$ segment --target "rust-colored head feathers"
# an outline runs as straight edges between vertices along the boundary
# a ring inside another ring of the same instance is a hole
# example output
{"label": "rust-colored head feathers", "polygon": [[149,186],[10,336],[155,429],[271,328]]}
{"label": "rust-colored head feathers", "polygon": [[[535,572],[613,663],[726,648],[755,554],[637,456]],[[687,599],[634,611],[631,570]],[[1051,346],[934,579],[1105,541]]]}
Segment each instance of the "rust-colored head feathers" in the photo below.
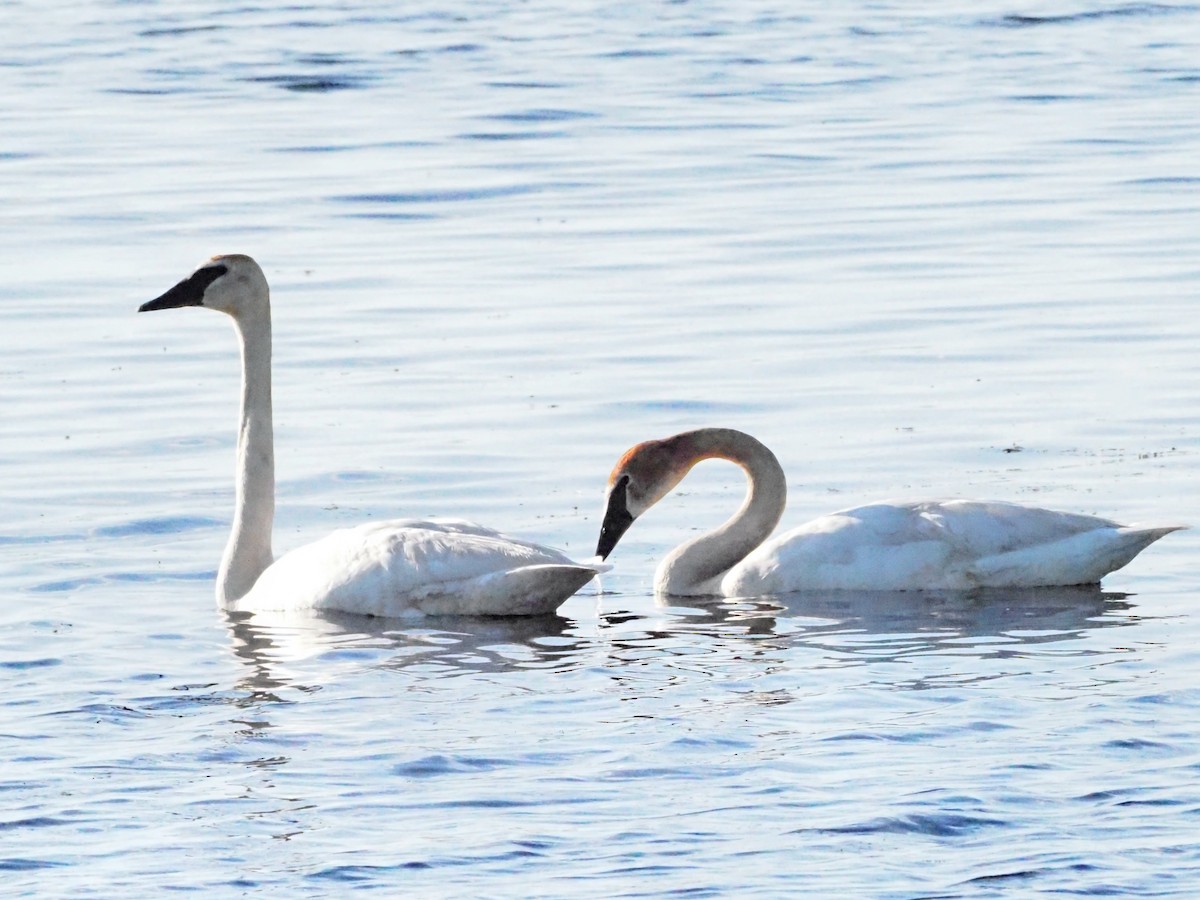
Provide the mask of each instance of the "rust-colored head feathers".
{"label": "rust-colored head feathers", "polygon": [[630,512],[635,518],[673,489],[696,462],[707,456],[698,452],[689,432],[664,439],[647,441],[637,444],[622,456],[609,476],[609,491],[622,479],[626,477]]}
{"label": "rust-colored head feathers", "polygon": [[596,555],[605,559],[635,519],[670,492],[683,478],[695,463],[713,455],[698,448],[693,431],[663,439],[646,441],[634,446],[621,457],[609,476],[606,509]]}

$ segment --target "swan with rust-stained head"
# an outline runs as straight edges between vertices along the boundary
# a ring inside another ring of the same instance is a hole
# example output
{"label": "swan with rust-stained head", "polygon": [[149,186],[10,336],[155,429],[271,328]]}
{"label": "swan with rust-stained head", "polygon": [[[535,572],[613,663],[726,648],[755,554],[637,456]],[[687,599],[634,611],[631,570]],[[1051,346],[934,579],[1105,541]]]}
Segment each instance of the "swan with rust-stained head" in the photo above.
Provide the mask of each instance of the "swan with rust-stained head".
{"label": "swan with rust-stained head", "polygon": [[596,555],[605,560],[634,520],[670,492],[699,461],[715,458],[733,461],[748,474],[748,494],[739,511],[722,526],[676,547],[657,567],[655,590],[665,595],[738,597],[812,590],[966,590],[985,587],[1024,587],[1099,583],[1103,576],[1125,565],[1152,542],[1184,526],[1127,527],[1105,519],[1008,503],[959,500],[878,503],[831,513],[769,540],[787,504],[785,475],[775,455],[757,439],[734,429],[704,428],[636,445],[620,459],[609,478],[606,508]]}
{"label": "swan with rust-stained head", "polygon": [[161,296],[140,306],[139,312],[197,305],[231,315],[241,346],[242,370],[241,420],[238,434],[234,523],[217,575],[216,596],[225,609],[246,611],[322,609],[377,616],[401,616],[414,613],[461,615],[548,615],[607,566],[576,563],[556,550],[516,539],[465,521],[442,519],[408,519],[377,522],[338,531],[274,560],[271,539],[274,511],[274,470],[271,383],[271,320],[268,284],[259,264],[246,255],[215,256]]}

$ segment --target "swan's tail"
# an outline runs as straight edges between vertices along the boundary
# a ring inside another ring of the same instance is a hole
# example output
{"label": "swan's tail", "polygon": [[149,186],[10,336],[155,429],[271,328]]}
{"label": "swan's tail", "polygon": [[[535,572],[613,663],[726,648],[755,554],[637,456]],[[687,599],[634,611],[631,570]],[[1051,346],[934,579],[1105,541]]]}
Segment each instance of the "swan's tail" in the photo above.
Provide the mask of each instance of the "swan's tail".
{"label": "swan's tail", "polygon": [[1166,526],[1131,526],[1109,527],[1081,532],[1047,545],[1040,545],[1000,554],[980,560],[973,568],[972,574],[978,586],[1056,586],[1099,583],[1104,576],[1125,566],[1149,545],[1168,534],[1187,527],[1180,525]]}
{"label": "swan's tail", "polygon": [[1151,544],[1170,533],[1181,530],[1186,530],[1190,527],[1186,525],[1156,526],[1149,526],[1131,525],[1119,529],[1119,533],[1126,538],[1117,557],[1121,560],[1108,571],[1113,571],[1124,566]]}

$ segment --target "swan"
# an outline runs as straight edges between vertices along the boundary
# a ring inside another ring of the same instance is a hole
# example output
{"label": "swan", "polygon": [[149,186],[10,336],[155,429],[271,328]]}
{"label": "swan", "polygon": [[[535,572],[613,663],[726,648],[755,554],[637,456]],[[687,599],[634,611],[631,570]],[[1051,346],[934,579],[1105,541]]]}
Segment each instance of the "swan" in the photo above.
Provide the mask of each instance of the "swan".
{"label": "swan", "polygon": [[375,522],[340,530],[274,560],[271,539],[274,511],[274,458],[271,389],[271,321],[268,283],[259,265],[248,255],[215,256],[159,297],[141,305],[138,312],[195,306],[221,311],[232,317],[241,348],[242,390],[236,461],[235,511],[232,528],[216,578],[217,602],[232,612],[327,610],[389,618],[417,614],[514,616],[549,614],[607,566],[599,562],[580,564],[553,549],[516,539],[484,527],[453,519],[409,519]]}
{"label": "swan", "polygon": [[958,590],[1088,584],[1125,565],[1152,542],[1184,526],[1124,526],[1106,519],[1008,503],[960,500],[877,503],[827,514],[767,541],[786,507],[786,483],[783,469],[770,449],[749,434],[729,428],[703,428],[635,445],[622,456],[610,475],[597,556],[605,560],[634,520],[670,492],[699,461],[714,458],[735,462],[748,474],[748,493],[739,511],[722,526],[676,547],[656,568],[655,592],[667,595],[740,597],[811,590],[899,591],[929,589]]}

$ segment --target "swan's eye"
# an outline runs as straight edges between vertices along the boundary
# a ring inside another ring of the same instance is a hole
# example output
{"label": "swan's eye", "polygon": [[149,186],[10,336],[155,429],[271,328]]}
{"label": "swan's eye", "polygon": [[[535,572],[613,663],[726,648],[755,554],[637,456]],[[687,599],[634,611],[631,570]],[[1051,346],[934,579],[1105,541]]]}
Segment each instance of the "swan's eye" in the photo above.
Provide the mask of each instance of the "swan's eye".
{"label": "swan's eye", "polygon": [[222,264],[205,266],[195,271],[192,276],[184,282],[190,289],[194,296],[194,305],[202,305],[203,296],[209,286],[229,272],[228,266]]}
{"label": "swan's eye", "polygon": [[198,270],[192,277],[202,289],[210,285],[218,279],[228,273],[228,267],[222,263],[217,265],[206,266]]}
{"label": "swan's eye", "polygon": [[608,494],[610,506],[611,505],[621,509],[626,509],[628,505],[631,487],[635,495],[637,490],[632,481],[632,476],[628,474],[622,474],[613,484]]}

